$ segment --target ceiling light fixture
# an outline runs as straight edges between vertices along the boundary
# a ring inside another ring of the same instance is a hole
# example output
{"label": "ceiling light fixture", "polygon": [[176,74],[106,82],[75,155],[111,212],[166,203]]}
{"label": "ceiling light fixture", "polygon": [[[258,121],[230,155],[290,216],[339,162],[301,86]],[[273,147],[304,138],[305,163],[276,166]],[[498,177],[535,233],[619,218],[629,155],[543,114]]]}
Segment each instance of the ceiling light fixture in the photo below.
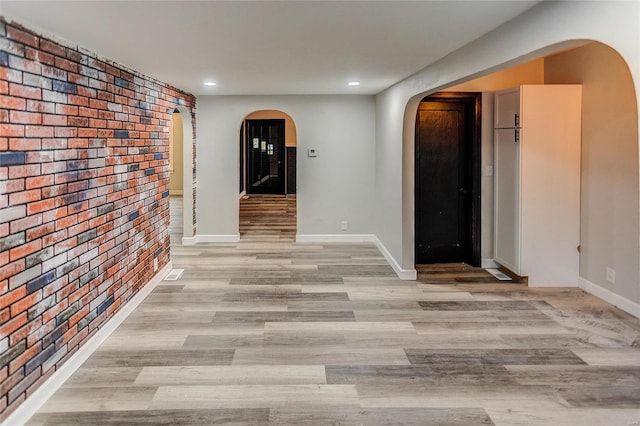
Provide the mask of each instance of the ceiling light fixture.
{"label": "ceiling light fixture", "polygon": [[207,86],[212,87],[217,85],[217,83],[210,81],[204,82],[204,85]]}
{"label": "ceiling light fixture", "polygon": [[352,81],[347,84],[350,86],[359,86],[360,84],[360,82],[358,81]]}

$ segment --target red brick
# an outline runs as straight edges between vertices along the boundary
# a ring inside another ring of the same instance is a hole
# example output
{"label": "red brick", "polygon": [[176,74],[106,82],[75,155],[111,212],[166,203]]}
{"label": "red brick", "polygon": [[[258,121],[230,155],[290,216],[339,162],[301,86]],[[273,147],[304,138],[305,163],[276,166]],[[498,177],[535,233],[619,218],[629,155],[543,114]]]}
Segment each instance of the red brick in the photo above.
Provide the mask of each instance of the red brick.
{"label": "red brick", "polygon": [[26,179],[26,189],[39,188],[45,186],[50,186],[54,184],[54,175],[47,175],[45,176],[31,177]]}
{"label": "red brick", "polygon": [[27,215],[31,215],[45,211],[53,209],[55,206],[55,201],[52,197],[48,199],[42,200],[37,202],[31,203],[27,205]]}
{"label": "red brick", "polygon": [[42,96],[42,90],[39,88],[24,86],[20,84],[10,83],[9,88],[9,92],[11,96],[16,97],[32,99],[41,100]]}
{"label": "red brick", "polygon": [[24,125],[11,124],[2,124],[0,127],[0,136],[5,137],[24,137],[25,133]]}
{"label": "red brick", "polygon": [[42,118],[41,114],[21,111],[16,111],[12,110],[9,115],[10,118],[10,122],[14,123],[29,124],[42,124]]}
{"label": "red brick", "polygon": [[7,336],[9,335],[22,326],[27,323],[27,314],[23,313],[18,316],[7,322],[1,325],[0,326],[0,336]]}
{"label": "red brick", "polygon": [[42,118],[42,124],[46,125],[57,126],[67,126],[67,116],[63,115],[43,115]]}
{"label": "red brick", "polygon": [[9,306],[16,301],[21,299],[26,296],[27,292],[26,291],[26,285],[23,285],[8,293],[0,296],[0,310],[4,309],[4,308]]}
{"label": "red brick", "polygon": [[55,59],[53,55],[37,50],[27,47],[25,50],[25,54],[26,58],[48,65],[54,65]]}
{"label": "red brick", "polygon": [[41,139],[35,138],[29,139],[9,139],[9,146],[11,150],[19,151],[40,150],[42,149]]}
{"label": "red brick", "polygon": [[25,128],[26,137],[35,137],[46,138],[54,136],[54,127],[45,126],[41,126],[27,125]]}
{"label": "red brick", "polygon": [[41,193],[40,189],[31,190],[15,193],[10,195],[10,204],[13,205],[25,204],[30,202],[37,201],[41,199]]}
{"label": "red brick", "polygon": [[67,115],[75,116],[78,115],[78,107],[76,106],[60,104],[56,104],[56,114]]}
{"label": "red brick", "polygon": [[0,268],[0,282],[10,277],[16,275],[25,270],[25,264],[24,260],[19,260],[3,267],[4,268]]}
{"label": "red brick", "polygon": [[12,249],[11,249],[10,254],[11,262],[36,252],[42,249],[42,240],[36,240],[31,242]]}
{"label": "red brick", "polygon": [[8,38],[33,47],[38,48],[39,44],[38,41],[38,37],[34,35],[18,29],[10,26],[8,26],[6,32]]}
{"label": "red brick", "polygon": [[89,98],[84,96],[74,95],[69,94],[71,95],[68,95],[68,103],[72,105],[75,105],[88,107],[89,103]]}
{"label": "red brick", "polygon": [[55,231],[55,222],[51,222],[26,230],[26,236],[27,240],[31,240],[45,236],[50,234]]}
{"label": "red brick", "polygon": [[78,131],[77,136],[81,138],[93,138],[97,137],[97,129],[93,128],[79,128]]}
{"label": "red brick", "polygon": [[64,70],[76,73],[78,72],[78,64],[75,63],[66,59],[58,57],[56,57],[55,60],[55,66]]}
{"label": "red brick", "polygon": [[63,56],[64,58],[65,53],[65,49],[56,43],[52,42],[48,40],[42,39],[40,42],[40,49],[47,52],[51,53],[57,56]]}
{"label": "red brick", "polygon": [[24,352],[16,358],[9,363],[9,368],[11,372],[15,372],[19,368],[23,366],[26,362],[38,354],[41,350],[41,344],[38,342],[29,348]]}
{"label": "red brick", "polygon": [[26,311],[29,308],[34,305],[41,300],[42,296],[41,292],[39,291],[32,294],[17,301],[10,306],[11,312],[11,316],[14,317],[21,313]]}

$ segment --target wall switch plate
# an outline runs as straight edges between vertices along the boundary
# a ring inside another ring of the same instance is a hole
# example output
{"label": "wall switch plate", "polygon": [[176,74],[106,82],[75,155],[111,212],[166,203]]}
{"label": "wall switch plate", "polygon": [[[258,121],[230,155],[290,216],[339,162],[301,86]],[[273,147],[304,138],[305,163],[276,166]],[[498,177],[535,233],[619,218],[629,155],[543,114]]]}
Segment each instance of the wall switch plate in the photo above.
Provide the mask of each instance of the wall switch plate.
{"label": "wall switch plate", "polygon": [[318,154],[317,150],[313,148],[309,148],[307,151],[308,153],[308,157],[317,157]]}
{"label": "wall switch plate", "polygon": [[348,229],[348,223],[346,220],[341,222],[341,230],[343,230],[343,231]]}
{"label": "wall switch plate", "polygon": [[154,272],[158,270],[158,258],[154,258],[153,261],[153,267]]}
{"label": "wall switch plate", "polygon": [[615,276],[616,272],[614,269],[607,267],[606,270],[606,280],[611,283],[614,284],[615,284]]}

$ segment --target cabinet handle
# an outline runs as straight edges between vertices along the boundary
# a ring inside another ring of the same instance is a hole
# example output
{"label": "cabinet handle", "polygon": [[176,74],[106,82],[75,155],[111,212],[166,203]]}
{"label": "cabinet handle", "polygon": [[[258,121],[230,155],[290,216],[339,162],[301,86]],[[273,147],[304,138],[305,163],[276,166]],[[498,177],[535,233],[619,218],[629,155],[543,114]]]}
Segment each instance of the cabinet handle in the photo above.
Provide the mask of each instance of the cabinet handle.
{"label": "cabinet handle", "polygon": [[515,113],[517,114],[514,114],[514,127],[518,127],[519,125],[519,114]]}
{"label": "cabinet handle", "polygon": [[520,131],[517,129],[515,129],[514,132],[514,141],[515,143],[519,143],[520,141]]}

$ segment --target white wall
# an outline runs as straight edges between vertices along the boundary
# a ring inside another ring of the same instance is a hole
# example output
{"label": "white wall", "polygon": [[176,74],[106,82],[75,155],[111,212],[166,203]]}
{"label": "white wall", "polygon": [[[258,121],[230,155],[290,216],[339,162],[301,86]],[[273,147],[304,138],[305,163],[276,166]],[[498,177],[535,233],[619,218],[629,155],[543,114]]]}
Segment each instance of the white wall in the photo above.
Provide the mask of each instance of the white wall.
{"label": "white wall", "polygon": [[[545,59],[545,84],[579,83],[582,87],[582,149],[580,267],[580,277],[607,289],[614,289],[616,293],[631,300],[640,301],[640,278],[638,264],[640,254],[638,205],[639,199],[638,128],[637,101],[627,66],[615,51],[599,43],[591,43],[580,48],[558,54]],[[606,280],[606,267],[613,268],[616,272],[615,284]]]}
{"label": "white wall", "polygon": [[[640,49],[639,42],[640,2],[607,2],[545,2],[383,92],[376,97],[376,234],[395,260],[405,269],[411,270],[414,266],[413,247],[413,155],[415,115],[418,102],[423,96],[446,87],[567,48],[581,44],[586,40],[599,41],[616,49],[628,64],[635,84],[636,100],[640,91]],[[636,259],[635,268],[640,268],[640,259]]]}
{"label": "white wall", "polygon": [[[200,96],[198,100],[198,121],[197,234],[207,240],[215,240],[217,236],[238,236],[238,150],[239,130],[245,116],[255,111],[267,109],[283,111],[292,117],[297,130],[297,235],[358,234],[373,234],[374,181],[375,107],[373,96]],[[319,154],[315,159],[307,157],[307,148],[315,148]],[[348,221],[348,231],[340,231],[342,220]]]}

